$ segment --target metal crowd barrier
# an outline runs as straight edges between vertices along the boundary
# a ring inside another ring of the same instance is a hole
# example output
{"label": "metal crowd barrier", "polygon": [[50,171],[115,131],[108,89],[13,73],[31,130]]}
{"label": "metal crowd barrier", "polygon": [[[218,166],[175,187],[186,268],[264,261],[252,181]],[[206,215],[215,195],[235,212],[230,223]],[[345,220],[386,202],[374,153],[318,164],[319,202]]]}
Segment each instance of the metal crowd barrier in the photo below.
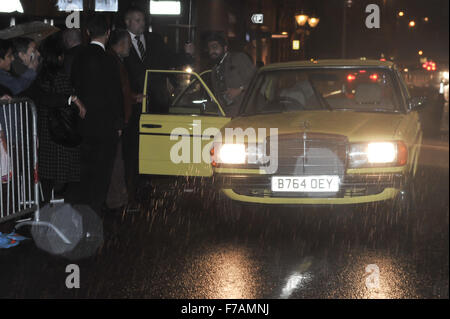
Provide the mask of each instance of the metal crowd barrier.
{"label": "metal crowd barrier", "polygon": [[71,243],[54,225],[40,220],[39,212],[40,190],[38,171],[38,151],[37,114],[36,107],[33,101],[27,98],[21,98],[8,101],[0,100],[0,171],[1,175],[0,192],[0,223],[17,219],[29,214],[33,214],[33,217],[25,220],[19,221],[15,228],[17,229],[25,225],[50,227],[58,234],[65,243]]}

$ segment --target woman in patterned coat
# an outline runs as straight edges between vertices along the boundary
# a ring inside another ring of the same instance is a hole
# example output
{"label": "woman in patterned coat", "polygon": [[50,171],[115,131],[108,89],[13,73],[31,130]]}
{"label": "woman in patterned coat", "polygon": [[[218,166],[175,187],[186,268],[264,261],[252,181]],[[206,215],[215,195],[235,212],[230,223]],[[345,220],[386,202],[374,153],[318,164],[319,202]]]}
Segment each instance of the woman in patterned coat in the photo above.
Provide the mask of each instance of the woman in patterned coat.
{"label": "woman in patterned coat", "polygon": [[81,101],[74,95],[69,76],[64,71],[64,52],[62,44],[57,35],[45,40],[40,49],[43,60],[42,70],[34,84],[24,95],[29,97],[34,101],[37,108],[38,116],[38,133],[39,147],[38,151],[39,169],[39,177],[41,182],[44,195],[44,201],[47,202],[51,199],[52,188],[55,190],[55,194],[60,193],[62,196],[68,188],[69,184],[79,182],[80,178],[80,156],[78,147],[67,147],[57,144],[51,139],[48,122],[50,109],[56,107],[64,107],[68,105],[69,101],[76,104],[80,112],[80,117],[84,118],[86,112]]}

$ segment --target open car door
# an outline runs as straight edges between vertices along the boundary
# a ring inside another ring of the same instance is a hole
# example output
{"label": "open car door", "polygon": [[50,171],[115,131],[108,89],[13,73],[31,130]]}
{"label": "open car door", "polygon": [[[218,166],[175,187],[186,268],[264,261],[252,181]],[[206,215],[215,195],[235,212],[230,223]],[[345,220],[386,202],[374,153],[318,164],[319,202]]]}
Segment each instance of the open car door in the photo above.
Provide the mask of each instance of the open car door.
{"label": "open car door", "polygon": [[212,176],[209,153],[215,136],[224,125],[229,122],[230,118],[226,116],[218,101],[201,77],[208,76],[207,72],[202,73],[201,76],[193,72],[161,70],[147,70],[144,94],[145,98],[143,102],[139,128],[140,139],[139,144],[139,174],[185,176]]}

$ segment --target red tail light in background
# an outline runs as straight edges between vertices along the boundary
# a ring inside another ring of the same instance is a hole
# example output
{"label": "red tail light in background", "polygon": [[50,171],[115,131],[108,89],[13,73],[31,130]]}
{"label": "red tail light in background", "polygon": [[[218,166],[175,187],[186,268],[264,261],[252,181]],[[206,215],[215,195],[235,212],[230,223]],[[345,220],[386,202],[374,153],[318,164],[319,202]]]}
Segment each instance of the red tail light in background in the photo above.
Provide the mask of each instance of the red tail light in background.
{"label": "red tail light in background", "polygon": [[350,83],[350,81],[354,81],[356,78],[356,76],[352,74],[349,74],[347,77],[347,79]]}
{"label": "red tail light in background", "polygon": [[378,74],[372,74],[371,73],[370,78],[372,81],[377,81],[378,79]]}
{"label": "red tail light in background", "polygon": [[436,63],[432,61],[427,61],[429,62],[426,62],[422,64],[422,68],[427,70],[428,71],[435,71],[437,70]]}

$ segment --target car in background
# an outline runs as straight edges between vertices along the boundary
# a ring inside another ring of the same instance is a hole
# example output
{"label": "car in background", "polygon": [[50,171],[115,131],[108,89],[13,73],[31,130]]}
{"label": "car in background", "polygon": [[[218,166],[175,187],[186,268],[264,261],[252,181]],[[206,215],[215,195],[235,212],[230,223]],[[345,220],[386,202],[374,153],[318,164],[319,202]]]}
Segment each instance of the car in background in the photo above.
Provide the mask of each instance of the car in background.
{"label": "car in background", "polygon": [[440,82],[439,93],[443,95],[444,100],[447,104],[449,101],[449,70],[440,72]]}

